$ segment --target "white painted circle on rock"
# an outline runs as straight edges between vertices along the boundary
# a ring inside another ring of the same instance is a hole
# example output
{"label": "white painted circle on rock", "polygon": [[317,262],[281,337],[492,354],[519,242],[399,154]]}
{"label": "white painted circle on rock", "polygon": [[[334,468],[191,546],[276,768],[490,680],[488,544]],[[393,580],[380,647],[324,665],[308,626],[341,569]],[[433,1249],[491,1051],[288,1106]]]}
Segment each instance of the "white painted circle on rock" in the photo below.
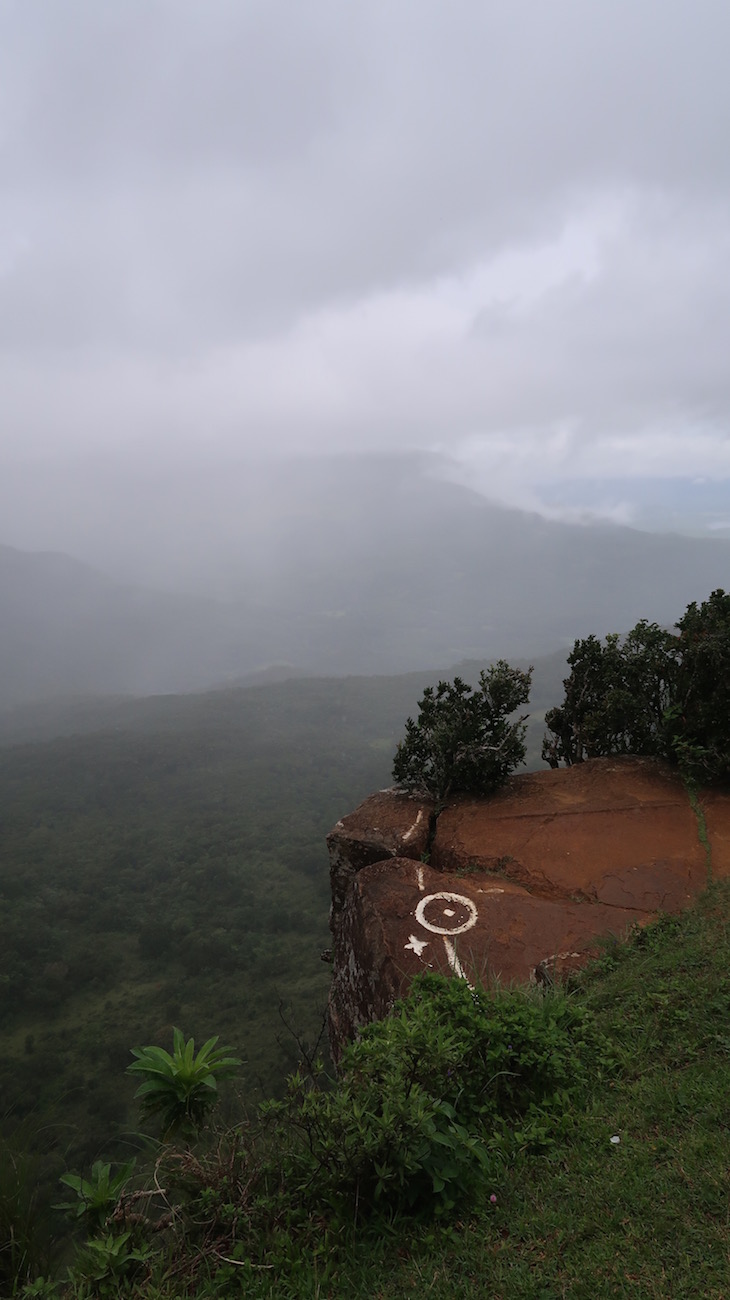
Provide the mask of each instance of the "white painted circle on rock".
{"label": "white painted circle on rock", "polygon": [[[473,927],[477,920],[477,909],[472,900],[465,896],[455,893],[442,891],[424,896],[419,902],[415,912],[416,918],[423,927],[433,933],[448,936],[459,934]],[[456,904],[463,914],[463,908],[468,912],[466,918],[459,922],[459,912],[442,905],[450,903]],[[436,924],[426,919],[426,908],[438,916],[443,924]]]}

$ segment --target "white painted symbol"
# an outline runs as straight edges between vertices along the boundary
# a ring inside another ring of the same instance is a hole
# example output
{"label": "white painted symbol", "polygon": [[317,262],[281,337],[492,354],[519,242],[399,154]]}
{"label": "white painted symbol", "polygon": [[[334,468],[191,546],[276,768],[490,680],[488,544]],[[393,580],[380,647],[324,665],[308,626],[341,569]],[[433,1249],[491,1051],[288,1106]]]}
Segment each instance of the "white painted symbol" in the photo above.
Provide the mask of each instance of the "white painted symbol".
{"label": "white painted symbol", "polygon": [[423,951],[428,945],[428,941],[419,939],[416,935],[410,935],[408,943],[404,946],[406,950],[410,950],[420,957]]}
{"label": "white painted symbol", "polygon": [[423,818],[423,808],[418,813],[416,820],[407,832],[403,836],[403,841],[408,842],[412,838],[419,826]]}
{"label": "white painted symbol", "polygon": [[462,966],[456,953],[454,943],[449,939],[444,936],[444,946],[449,964],[456,975],[466,981],[470,988],[473,988],[467,978]]}
{"label": "white painted symbol", "polygon": [[[424,896],[419,902],[415,912],[416,918],[423,927],[433,933],[448,936],[459,934],[473,927],[477,919],[477,909],[472,900],[465,896],[450,892],[442,891]],[[428,920],[426,916],[426,908],[434,917],[433,921]],[[457,909],[442,906],[447,903],[457,904]],[[456,916],[456,923],[451,921]]]}
{"label": "white painted symbol", "polygon": [[[469,897],[446,891],[442,891],[422,897],[415,910],[416,918],[424,928],[432,933],[443,936],[445,952],[449,965],[456,975],[466,981],[470,988],[473,988],[466,975],[457,955],[452,937],[468,930],[476,924],[478,914],[476,906]],[[419,955],[426,943],[410,935],[410,943],[405,947],[411,947]],[[434,919],[429,921],[426,916],[426,909]],[[450,903],[456,905],[452,907],[444,905]]]}
{"label": "white painted symbol", "polygon": [[419,866],[417,869],[417,879],[419,891],[423,891],[424,887],[424,876],[423,867]]}

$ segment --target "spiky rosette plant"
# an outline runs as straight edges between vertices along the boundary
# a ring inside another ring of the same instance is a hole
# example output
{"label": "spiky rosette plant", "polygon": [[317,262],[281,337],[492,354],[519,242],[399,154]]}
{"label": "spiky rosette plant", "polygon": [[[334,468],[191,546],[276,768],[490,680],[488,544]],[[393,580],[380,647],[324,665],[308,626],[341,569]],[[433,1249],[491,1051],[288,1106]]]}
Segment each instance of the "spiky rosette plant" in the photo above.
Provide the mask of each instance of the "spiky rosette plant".
{"label": "spiky rosette plant", "polygon": [[211,1037],[196,1054],[194,1039],[185,1040],[182,1032],[174,1027],[172,1054],[157,1046],[131,1049],[136,1059],[127,1068],[128,1073],[141,1076],[143,1080],[134,1097],[140,1100],[143,1115],[161,1119],[163,1140],[175,1135],[194,1137],[200,1130],[217,1098],[217,1081],[233,1075],[242,1062],[230,1054],[231,1048],[217,1048],[218,1036]]}

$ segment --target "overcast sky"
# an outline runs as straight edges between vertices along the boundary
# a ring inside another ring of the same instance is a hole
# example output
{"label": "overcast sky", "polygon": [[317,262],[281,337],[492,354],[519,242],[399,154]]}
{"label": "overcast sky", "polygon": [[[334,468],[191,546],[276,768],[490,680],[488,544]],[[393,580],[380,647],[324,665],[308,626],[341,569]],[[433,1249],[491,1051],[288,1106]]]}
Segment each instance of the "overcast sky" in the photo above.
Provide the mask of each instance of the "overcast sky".
{"label": "overcast sky", "polygon": [[7,455],[63,459],[109,449],[156,464],[173,453],[215,459],[236,453],[424,448],[450,455],[469,480],[505,499],[528,502],[546,478],[667,474],[730,478],[730,6],[726,0],[73,0],[0,0],[0,425]]}

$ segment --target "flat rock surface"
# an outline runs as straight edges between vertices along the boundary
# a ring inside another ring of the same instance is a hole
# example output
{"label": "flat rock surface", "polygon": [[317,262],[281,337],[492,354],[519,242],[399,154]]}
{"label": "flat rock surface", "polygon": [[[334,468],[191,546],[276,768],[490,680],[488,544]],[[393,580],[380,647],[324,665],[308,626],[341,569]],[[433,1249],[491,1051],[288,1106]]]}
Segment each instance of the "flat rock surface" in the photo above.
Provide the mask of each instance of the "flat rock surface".
{"label": "flat rock surface", "polygon": [[621,758],[589,761],[573,768],[515,776],[491,799],[454,799],[435,819],[433,805],[392,792],[382,791],[340,822],[329,837],[333,890],[333,981],[330,1002],[331,1041],[335,1058],[360,1025],[385,1015],[419,970],[432,969],[481,980],[524,981],[550,978],[584,963],[606,932],[622,936],[634,922],[643,923],[659,911],[678,912],[714,878],[730,875],[730,793],[703,791],[699,800],[706,827],[706,844],[686,789],[675,771],[651,759]]}
{"label": "flat rock surface", "polygon": [[490,800],[462,800],[449,806],[440,814],[430,863],[442,870],[464,869],[495,873],[524,886],[535,896],[635,908],[648,912],[681,909],[707,882],[706,852],[699,838],[697,820],[682,781],[675,772],[650,760],[636,759],[592,760],[572,768],[518,776]]}
{"label": "flat rock surface", "polygon": [[335,1056],[361,1025],[384,1016],[421,970],[461,975],[472,983],[546,981],[579,966],[597,951],[596,938],[611,932],[622,938],[630,927],[645,915],[640,909],[568,901],[558,902],[535,897],[517,883],[479,875],[462,876],[438,871],[407,859],[397,858],[366,867],[355,876],[340,916],[340,942],[330,997],[330,1029]]}

